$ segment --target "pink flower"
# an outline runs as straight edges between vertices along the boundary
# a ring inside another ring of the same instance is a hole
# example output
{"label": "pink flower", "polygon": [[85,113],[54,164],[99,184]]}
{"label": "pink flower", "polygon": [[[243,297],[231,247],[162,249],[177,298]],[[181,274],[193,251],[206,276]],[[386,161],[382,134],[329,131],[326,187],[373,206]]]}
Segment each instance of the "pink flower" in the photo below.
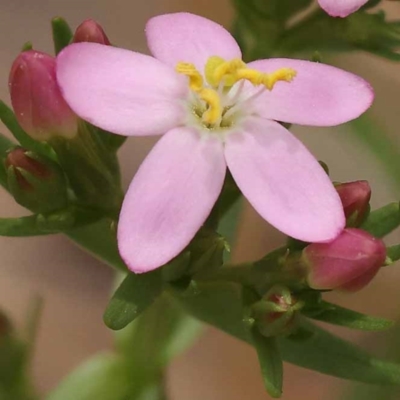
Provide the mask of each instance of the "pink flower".
{"label": "pink flower", "polygon": [[320,6],[324,10],[330,15],[334,17],[346,17],[350,14],[356,11],[360,8],[365,4],[366,4],[368,0],[318,0]]}
{"label": "pink flower", "polygon": [[329,126],[340,124],[357,117],[369,107],[373,99],[373,92],[365,81],[356,76],[331,66],[305,61],[285,59],[259,60],[245,65],[241,60],[241,51],[232,36],[221,26],[202,17],[186,13],[176,13],[151,18],[146,27],[148,43],[154,58],[125,50],[96,44],[82,43],[71,45],[58,56],[57,77],[65,98],[76,113],[93,124],[117,134],[143,136],[164,134],[143,163],[133,180],[124,200],[118,228],[118,242],[121,255],[131,270],[138,273],[152,270],[166,263],[182,251],[205,221],[220,193],[228,166],[240,189],[261,216],[287,235],[309,242],[324,242],[334,239],[344,227],[345,221],[340,199],[325,172],[301,142],[276,121],[280,121],[306,125]]}
{"label": "pink flower", "polygon": [[347,228],[335,240],[329,243],[313,243],[306,247],[303,251],[302,257],[308,269],[308,282],[310,286],[315,289],[337,289],[354,292],[364,288],[375,276],[384,263],[386,256],[386,249],[382,240],[376,238],[361,229]]}
{"label": "pink flower", "polygon": [[56,62],[55,58],[47,54],[33,50],[29,50],[19,54],[12,66],[9,78],[9,87],[12,105],[17,119],[24,130],[32,137],[37,140],[45,141],[55,136],[62,136],[68,138],[72,138],[77,134],[78,124],[78,118],[72,111],[63,98],[56,80],[56,72],[55,70]]}

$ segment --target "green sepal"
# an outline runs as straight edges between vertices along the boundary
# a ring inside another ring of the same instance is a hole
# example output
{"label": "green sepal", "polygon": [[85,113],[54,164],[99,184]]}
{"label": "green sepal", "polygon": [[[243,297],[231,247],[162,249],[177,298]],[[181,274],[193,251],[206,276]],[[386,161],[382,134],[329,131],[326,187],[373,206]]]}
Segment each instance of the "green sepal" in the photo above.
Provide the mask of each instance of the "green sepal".
{"label": "green sepal", "polygon": [[250,332],[253,344],[257,353],[265,388],[272,398],[280,398],[282,394],[283,378],[283,363],[277,339],[274,337],[264,337],[259,331],[257,327],[253,326]]}
{"label": "green sepal", "polygon": [[13,142],[2,134],[0,132],[0,185],[4,187],[4,188],[8,190],[7,185],[7,173],[6,168],[4,162],[7,154],[9,150],[16,146],[14,142]]}
{"label": "green sepal", "polygon": [[125,278],[112,297],[105,311],[103,319],[105,323],[110,329],[117,330],[122,329],[134,320],[161,295],[163,288],[162,274],[160,268],[156,270],[142,274],[129,273]]}
{"label": "green sepal", "polygon": [[332,324],[360,330],[373,331],[385,330],[391,328],[394,324],[394,322],[386,319],[370,316],[351,310],[342,307],[325,301],[320,301],[317,305],[309,307],[305,307],[302,311],[303,314],[310,318]]}
{"label": "green sepal", "polygon": [[93,126],[92,129],[98,130],[97,131],[97,133],[100,138],[103,142],[106,147],[112,152],[117,152],[121,146],[125,143],[128,137],[111,133],[109,132]]}
{"label": "green sepal", "polygon": [[395,245],[387,248],[387,255],[389,263],[388,264],[394,263],[400,259],[400,245]]}
{"label": "green sepal", "polygon": [[33,49],[33,46],[32,42],[28,41],[26,42],[25,42],[21,48],[22,53],[23,52],[28,51]]}
{"label": "green sepal", "polygon": [[73,35],[72,31],[69,25],[66,20],[60,17],[56,17],[51,20],[52,33],[54,45],[55,54],[57,55],[62,49],[69,45],[72,39]]}
{"label": "green sepal", "polygon": [[[67,183],[64,173],[58,164],[51,160],[37,155],[31,152],[25,152],[26,159],[31,159],[38,162],[38,165],[42,165],[43,172],[47,176],[40,177],[33,174],[28,170],[10,165],[7,170],[7,186],[9,191],[13,196],[17,203],[27,208],[34,213],[47,213],[66,208],[68,204]],[[18,181],[18,177],[24,180],[25,185]]]}
{"label": "green sepal", "polygon": [[189,251],[185,251],[179,255],[172,260],[161,268],[163,281],[168,282],[173,282],[183,277],[187,274],[191,256]]}
{"label": "green sepal", "polygon": [[37,141],[33,139],[22,129],[17,120],[15,116],[13,111],[0,99],[0,119],[9,130],[22,147],[29,150],[42,155],[51,159],[56,160],[56,157],[51,147],[45,143]]}
{"label": "green sepal", "polygon": [[385,236],[390,233],[400,225],[400,210],[399,203],[397,202],[395,203],[391,203],[385,206],[371,212],[370,213],[360,228],[368,232],[372,235],[376,237],[381,238]]}
{"label": "green sepal", "polygon": [[[303,340],[293,340],[289,337],[278,339],[283,359],[296,365],[341,378],[376,384],[400,384],[400,365],[380,360],[368,354],[354,345],[300,318],[298,326],[311,334]],[[212,325],[237,338],[251,344],[252,340],[249,334],[246,323],[243,319],[244,314],[241,291],[240,286],[233,283],[222,283],[218,282],[208,283],[198,282],[198,291],[190,296],[182,296],[178,293],[175,294],[185,309],[201,320]]]}

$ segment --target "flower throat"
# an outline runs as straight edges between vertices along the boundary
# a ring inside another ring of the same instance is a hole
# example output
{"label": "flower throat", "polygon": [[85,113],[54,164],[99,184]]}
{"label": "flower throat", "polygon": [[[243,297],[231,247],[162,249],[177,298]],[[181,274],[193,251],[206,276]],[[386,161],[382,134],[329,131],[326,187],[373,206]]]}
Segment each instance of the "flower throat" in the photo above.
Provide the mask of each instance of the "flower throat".
{"label": "flower throat", "polygon": [[[205,85],[204,79],[202,75],[192,63],[181,62],[177,64],[176,71],[188,77],[190,89],[194,92],[197,101],[193,110],[196,115],[207,129],[226,128],[232,125],[232,118],[238,110],[237,105],[250,102],[259,96],[266,90],[272,90],[275,84],[279,81],[291,82],[296,75],[296,71],[290,68],[282,68],[270,73],[264,73],[247,67],[245,63],[239,59],[235,59],[227,61],[218,56],[212,56],[208,60],[205,66],[205,78],[208,85]],[[249,97],[239,103],[237,101],[242,91],[245,81],[249,82],[255,86],[261,86],[261,90],[253,94]],[[240,83],[236,93],[230,97],[226,96],[237,82],[241,82]]]}

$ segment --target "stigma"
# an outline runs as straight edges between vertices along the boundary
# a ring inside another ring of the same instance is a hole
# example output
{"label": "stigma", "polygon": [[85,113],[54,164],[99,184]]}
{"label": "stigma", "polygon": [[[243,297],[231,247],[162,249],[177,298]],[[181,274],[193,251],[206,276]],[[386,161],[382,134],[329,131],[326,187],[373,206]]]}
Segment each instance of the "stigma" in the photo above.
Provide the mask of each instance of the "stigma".
{"label": "stigma", "polygon": [[[248,68],[244,62],[240,59],[235,59],[227,61],[220,57],[216,56],[212,56],[207,61],[204,71],[204,76],[199,72],[193,64],[185,62],[181,62],[176,65],[176,71],[188,77],[188,81],[189,87],[195,96],[195,100],[194,109],[195,113],[205,127],[209,129],[229,127],[232,122],[232,118],[238,110],[236,105],[250,102],[256,98],[266,90],[271,91],[277,82],[281,81],[286,82],[291,82],[296,75],[296,71],[290,68],[282,68],[270,73],[264,73],[254,69]],[[252,83],[251,84],[256,87],[260,87],[260,90],[243,101],[238,102],[245,81]],[[242,82],[233,97],[228,95],[237,82]]]}

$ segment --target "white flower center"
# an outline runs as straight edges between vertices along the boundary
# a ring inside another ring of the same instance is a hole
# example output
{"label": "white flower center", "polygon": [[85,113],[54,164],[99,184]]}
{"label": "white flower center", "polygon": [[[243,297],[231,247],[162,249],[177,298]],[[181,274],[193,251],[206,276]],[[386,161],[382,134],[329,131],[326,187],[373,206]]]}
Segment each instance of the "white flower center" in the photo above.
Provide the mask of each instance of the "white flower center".
{"label": "white flower center", "polygon": [[[216,55],[208,59],[205,68],[205,75],[206,85],[203,77],[192,63],[177,63],[176,72],[186,75],[189,79],[189,86],[191,90],[191,96],[189,100],[190,108],[194,121],[208,131],[224,131],[230,128],[246,114],[244,110],[248,109],[252,102],[266,90],[272,90],[276,82],[281,81],[291,82],[297,72],[289,68],[282,68],[269,74],[248,68],[242,60],[236,59],[226,61]],[[260,89],[246,97],[243,90],[246,80]]]}

